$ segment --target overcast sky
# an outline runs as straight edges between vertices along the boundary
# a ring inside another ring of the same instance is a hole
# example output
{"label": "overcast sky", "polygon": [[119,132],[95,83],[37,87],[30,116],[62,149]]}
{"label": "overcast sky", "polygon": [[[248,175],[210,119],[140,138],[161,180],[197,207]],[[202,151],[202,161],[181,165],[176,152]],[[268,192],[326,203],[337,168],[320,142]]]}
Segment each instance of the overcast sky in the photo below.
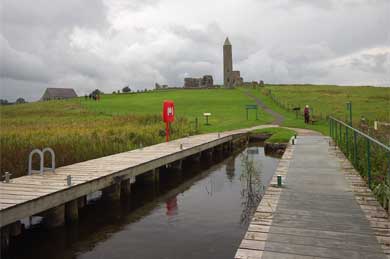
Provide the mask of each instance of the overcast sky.
{"label": "overcast sky", "polygon": [[128,85],[134,90],[154,87],[155,82],[181,87],[185,76],[197,77],[207,74],[213,75],[215,83],[222,84],[222,45],[227,35],[233,46],[234,69],[239,70],[246,81],[263,80],[267,83],[303,83],[357,85],[390,85],[390,0],[186,0],[33,0],[1,0],[1,21],[0,42],[1,51],[0,70],[1,97],[12,101],[20,96],[30,100],[38,100],[46,87],[73,87],[80,96],[97,88],[109,93]]}

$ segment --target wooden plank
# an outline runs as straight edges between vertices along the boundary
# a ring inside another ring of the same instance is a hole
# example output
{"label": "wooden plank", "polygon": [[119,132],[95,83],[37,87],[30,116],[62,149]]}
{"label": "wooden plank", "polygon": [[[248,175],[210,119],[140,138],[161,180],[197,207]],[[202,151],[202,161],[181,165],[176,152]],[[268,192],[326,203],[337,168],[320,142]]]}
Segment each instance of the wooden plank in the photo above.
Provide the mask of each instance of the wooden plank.
{"label": "wooden plank", "polygon": [[[39,185],[32,183],[16,183],[12,182],[12,183],[3,184],[6,185],[4,188],[7,187],[23,187],[35,189],[42,189],[42,190],[46,189],[50,189],[54,191],[57,191],[68,187],[66,186],[59,186],[61,187],[53,186],[47,186]],[[2,184],[0,187],[0,193],[3,187],[3,185]]]}

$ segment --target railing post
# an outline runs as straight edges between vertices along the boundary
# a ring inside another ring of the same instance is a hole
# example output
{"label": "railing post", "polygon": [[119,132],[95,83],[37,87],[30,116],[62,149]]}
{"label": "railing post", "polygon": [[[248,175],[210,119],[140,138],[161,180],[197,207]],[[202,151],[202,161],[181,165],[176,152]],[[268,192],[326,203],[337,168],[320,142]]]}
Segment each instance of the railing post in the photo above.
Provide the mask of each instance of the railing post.
{"label": "railing post", "polygon": [[342,136],[341,123],[339,123],[339,146],[341,151],[341,147],[342,141],[341,143],[342,139]]}
{"label": "railing post", "polygon": [[[387,173],[388,181],[390,181],[390,151],[388,151],[387,154]],[[388,208],[389,214],[390,212],[390,205]],[[390,199],[389,201],[389,206],[390,204]]]}
{"label": "railing post", "polygon": [[348,131],[348,127],[344,127],[346,128],[346,152],[348,159],[349,157],[349,146]]}
{"label": "railing post", "polygon": [[366,137],[367,143],[367,171],[368,183],[368,187],[371,188],[371,169],[370,152],[370,140],[367,138]]}
{"label": "railing post", "polygon": [[354,144],[354,152],[353,150],[354,154],[354,164],[356,168],[357,156],[357,136],[356,131],[353,131],[353,135],[354,141],[353,140]]}

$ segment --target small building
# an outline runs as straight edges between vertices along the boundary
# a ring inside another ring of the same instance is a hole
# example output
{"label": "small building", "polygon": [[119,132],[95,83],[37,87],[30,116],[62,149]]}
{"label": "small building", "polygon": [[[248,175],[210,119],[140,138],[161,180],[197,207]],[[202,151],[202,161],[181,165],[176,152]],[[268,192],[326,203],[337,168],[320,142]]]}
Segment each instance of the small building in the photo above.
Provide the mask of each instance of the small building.
{"label": "small building", "polygon": [[44,93],[41,99],[41,100],[45,101],[52,100],[57,100],[74,98],[78,97],[74,89],[72,88],[47,88]]}
{"label": "small building", "polygon": [[184,81],[184,88],[208,88],[213,87],[213,77],[210,75],[205,75],[201,78],[185,78]]}

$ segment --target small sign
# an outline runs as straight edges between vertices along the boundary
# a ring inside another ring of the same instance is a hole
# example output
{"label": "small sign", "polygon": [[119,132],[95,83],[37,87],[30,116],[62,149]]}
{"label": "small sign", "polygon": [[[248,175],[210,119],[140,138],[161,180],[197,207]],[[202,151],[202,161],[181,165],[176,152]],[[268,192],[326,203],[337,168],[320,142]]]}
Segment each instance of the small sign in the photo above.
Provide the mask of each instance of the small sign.
{"label": "small sign", "polygon": [[206,125],[210,125],[208,119],[211,115],[211,113],[207,112],[202,114],[204,115],[204,116],[206,120],[205,126]]}
{"label": "small sign", "polygon": [[246,109],[257,109],[258,108],[257,105],[246,105]]}
{"label": "small sign", "polygon": [[163,104],[163,118],[164,122],[173,122],[174,120],[175,111],[174,106],[174,102],[170,100],[165,100]]}
{"label": "small sign", "polygon": [[174,121],[175,112],[174,103],[172,100],[165,100],[163,103],[163,119],[166,125],[166,142],[170,141],[169,140],[170,130],[170,123]]}

